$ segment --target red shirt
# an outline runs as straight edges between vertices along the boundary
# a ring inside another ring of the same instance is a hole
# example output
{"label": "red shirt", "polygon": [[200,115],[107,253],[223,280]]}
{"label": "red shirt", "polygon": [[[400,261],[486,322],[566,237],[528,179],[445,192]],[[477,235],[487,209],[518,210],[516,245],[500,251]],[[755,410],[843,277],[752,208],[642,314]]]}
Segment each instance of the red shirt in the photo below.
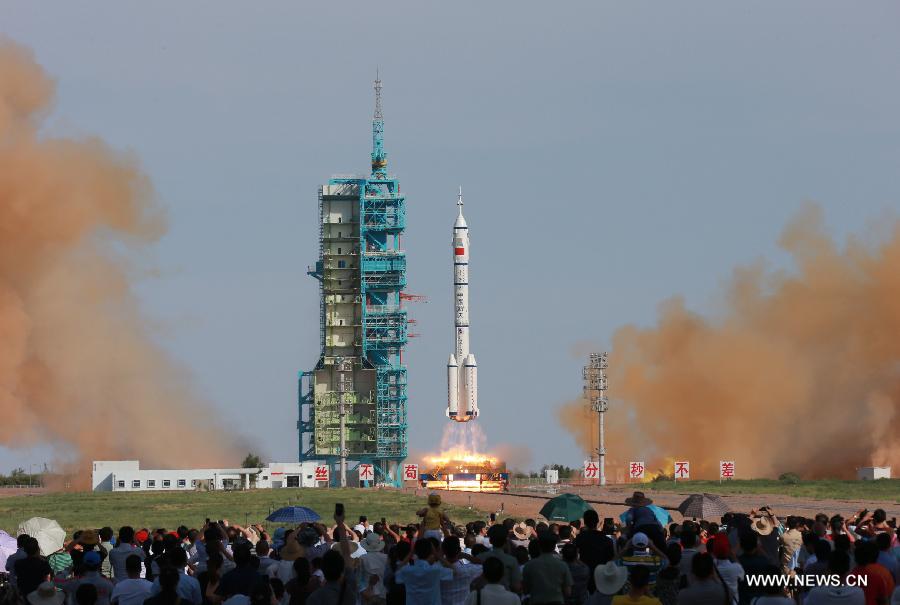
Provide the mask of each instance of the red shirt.
{"label": "red shirt", "polygon": [[866,605],[879,605],[878,599],[882,599],[881,603],[889,603],[894,589],[894,584],[893,579],[889,571],[883,566],[876,563],[864,566],[856,567],[851,573],[852,575],[865,576],[867,579],[865,586],[860,586],[865,594]]}

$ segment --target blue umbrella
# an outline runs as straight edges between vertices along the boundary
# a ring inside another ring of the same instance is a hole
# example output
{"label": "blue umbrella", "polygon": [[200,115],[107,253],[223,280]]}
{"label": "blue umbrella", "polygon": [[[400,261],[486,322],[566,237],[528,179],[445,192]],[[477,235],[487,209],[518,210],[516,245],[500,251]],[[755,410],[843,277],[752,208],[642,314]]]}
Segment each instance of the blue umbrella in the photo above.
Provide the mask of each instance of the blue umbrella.
{"label": "blue umbrella", "polygon": [[295,523],[314,522],[321,519],[320,515],[311,509],[303,506],[289,506],[278,509],[265,518],[269,521],[283,523]]}
{"label": "blue umbrella", "polygon": [[[646,507],[652,510],[656,518],[662,526],[667,526],[672,520],[670,513],[666,510],[654,504],[651,504]],[[630,509],[620,515],[620,519],[623,524],[627,524],[630,520]]]}

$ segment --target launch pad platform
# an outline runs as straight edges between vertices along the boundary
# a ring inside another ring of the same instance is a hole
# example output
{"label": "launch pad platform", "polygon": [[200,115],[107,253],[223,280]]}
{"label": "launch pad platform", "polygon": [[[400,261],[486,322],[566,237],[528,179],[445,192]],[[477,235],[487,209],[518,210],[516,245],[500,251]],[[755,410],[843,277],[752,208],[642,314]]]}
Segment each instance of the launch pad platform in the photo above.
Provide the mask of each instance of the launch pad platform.
{"label": "launch pad platform", "polygon": [[459,491],[498,492],[507,491],[509,482],[509,474],[505,464],[490,458],[472,459],[467,457],[466,459],[449,459],[436,461],[433,467],[419,476],[422,488]]}

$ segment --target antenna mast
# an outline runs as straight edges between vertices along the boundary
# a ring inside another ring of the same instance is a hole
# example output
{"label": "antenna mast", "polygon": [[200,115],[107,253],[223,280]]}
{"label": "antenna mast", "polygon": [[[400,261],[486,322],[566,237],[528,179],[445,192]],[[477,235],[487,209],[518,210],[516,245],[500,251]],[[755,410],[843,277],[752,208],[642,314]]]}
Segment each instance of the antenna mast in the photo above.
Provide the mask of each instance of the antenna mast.
{"label": "antenna mast", "polygon": [[599,485],[606,486],[605,459],[605,437],[604,416],[608,409],[608,400],[606,396],[606,392],[608,385],[605,371],[608,367],[608,352],[601,353],[590,353],[589,362],[583,369],[584,387],[584,394],[590,405],[590,409],[598,414],[599,425],[598,446],[597,453],[599,473]]}

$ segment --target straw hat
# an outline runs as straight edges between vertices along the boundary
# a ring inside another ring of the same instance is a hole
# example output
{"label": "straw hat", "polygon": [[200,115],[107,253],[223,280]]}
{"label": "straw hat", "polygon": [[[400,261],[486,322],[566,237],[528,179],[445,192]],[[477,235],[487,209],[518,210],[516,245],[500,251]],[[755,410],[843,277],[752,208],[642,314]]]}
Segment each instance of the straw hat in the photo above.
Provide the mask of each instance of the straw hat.
{"label": "straw hat", "polygon": [[82,544],[91,546],[96,545],[100,542],[98,533],[92,529],[87,529],[82,531],[77,541]]}
{"label": "straw hat", "polygon": [[362,542],[362,547],[368,552],[378,552],[383,550],[385,545],[380,536],[374,533],[369,533]]}
{"label": "straw hat", "polygon": [[613,595],[619,592],[626,582],[628,575],[627,569],[623,566],[617,565],[613,560],[602,565],[599,565],[595,568],[594,575],[595,584],[598,591],[604,595]]}
{"label": "straw hat", "polygon": [[752,528],[758,534],[765,536],[770,535],[774,530],[774,525],[771,520],[767,517],[760,516],[751,518]]}
{"label": "straw hat", "polygon": [[65,592],[57,591],[53,583],[46,581],[40,584],[37,588],[27,596],[27,600],[30,605],[62,605],[65,599]]}
{"label": "straw hat", "polygon": [[282,560],[289,561],[293,561],[302,556],[306,553],[299,543],[293,538],[293,537],[286,542],[286,543],[282,548],[279,554]]}
{"label": "straw hat", "polygon": [[628,506],[644,506],[648,505],[652,503],[652,499],[646,498],[644,492],[640,491],[635,491],[631,497],[625,499],[624,504]]}
{"label": "straw hat", "polygon": [[512,530],[514,535],[516,539],[524,541],[529,539],[529,528],[524,522],[520,522],[513,526]]}
{"label": "straw hat", "polygon": [[[347,543],[350,549],[350,555],[352,559],[355,559],[367,555],[366,550],[362,547],[357,542],[347,541]],[[334,542],[331,547],[332,550],[339,550],[342,542]]]}

